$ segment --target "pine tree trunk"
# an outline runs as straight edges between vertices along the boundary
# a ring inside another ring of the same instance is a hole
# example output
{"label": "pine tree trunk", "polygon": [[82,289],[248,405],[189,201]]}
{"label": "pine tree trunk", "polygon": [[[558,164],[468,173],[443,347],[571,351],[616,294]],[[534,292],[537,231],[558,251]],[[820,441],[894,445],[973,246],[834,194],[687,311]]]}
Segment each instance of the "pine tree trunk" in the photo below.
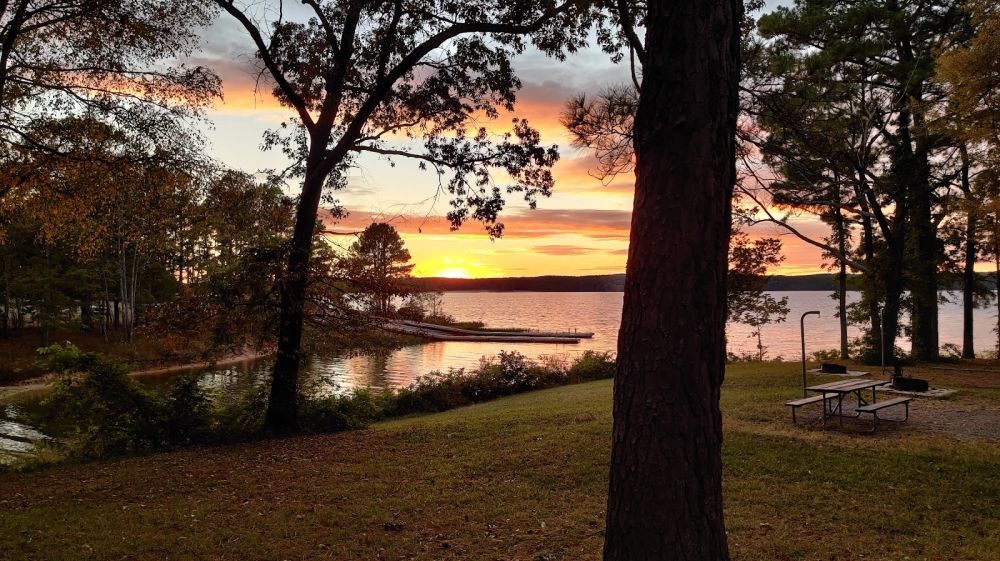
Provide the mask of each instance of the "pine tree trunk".
{"label": "pine tree trunk", "polygon": [[970,205],[967,211],[965,237],[965,254],[963,276],[963,335],[962,358],[969,359],[975,359],[974,340],[974,318],[976,279],[974,267],[976,263],[978,251],[976,240],[978,221],[978,210],[973,204],[969,174],[969,165],[966,145],[961,145],[961,152],[962,165],[961,174],[961,181],[962,189]]}
{"label": "pine tree trunk", "polygon": [[995,261],[997,269],[996,273],[993,277],[993,281],[996,286],[997,316],[997,356],[1000,356],[1000,247],[998,247],[993,250],[996,256]]}
{"label": "pine tree trunk", "polygon": [[[837,233],[838,249],[840,253],[837,294],[838,300],[838,313],[840,336],[840,358],[843,360],[849,360],[848,335],[847,306],[846,302],[847,282],[847,265],[845,260],[847,236],[843,215],[839,207],[836,214],[837,224]],[[838,188],[837,197],[840,201],[840,192]]]}
{"label": "pine tree trunk", "polygon": [[909,258],[911,295],[913,304],[911,321],[912,339],[912,356],[918,360],[936,360],[939,356],[938,328],[937,255],[937,238],[936,227],[932,219],[931,210],[932,205],[929,181],[926,172],[927,163],[925,151],[921,150],[915,156],[917,169],[910,218],[912,252]]}
{"label": "pine tree trunk", "polygon": [[10,334],[9,323],[10,325],[10,302],[9,279],[5,279],[4,298],[3,323],[2,324],[2,335],[4,339],[9,338]]}
{"label": "pine tree trunk", "polygon": [[[997,355],[1000,356],[1000,243],[996,243],[994,246],[995,274],[995,286],[997,309],[997,323],[996,327],[997,341]],[[994,237],[1000,242],[1000,232],[995,232]]]}
{"label": "pine tree trunk", "polygon": [[863,302],[870,327],[864,337],[864,346],[859,360],[867,364],[878,364],[880,360],[882,347],[882,311],[879,307],[880,296],[878,280],[880,271],[875,258],[876,254],[874,225],[871,211],[867,202],[866,191],[868,187],[862,176],[863,171],[859,171],[859,178],[855,184],[855,193],[861,209],[862,242],[862,249],[867,270],[861,287],[863,292]]}
{"label": "pine tree trunk", "polygon": [[976,280],[974,268],[976,260],[976,249],[975,239],[976,231],[974,211],[970,211],[967,218],[966,237],[966,252],[963,275],[963,335],[962,358],[969,359],[975,359],[974,340],[974,317]]}
{"label": "pine tree trunk", "polygon": [[726,279],[732,190],[735,178],[735,131],[737,108],[740,2],[731,0],[662,0],[649,2],[643,80],[635,129],[636,185],[614,394],[614,420],[604,560],[609,561],[681,560],[717,561],[729,559],[722,509],[721,416],[718,400],[725,366]]}
{"label": "pine tree trunk", "polygon": [[847,361],[850,357],[848,342],[848,332],[847,309],[846,295],[847,291],[847,277],[846,264],[841,260],[838,278],[838,307],[840,340],[840,358]]}
{"label": "pine tree trunk", "polygon": [[[937,279],[938,251],[937,229],[932,217],[933,193],[930,178],[929,149],[924,117],[920,104],[924,81],[911,74],[903,83],[896,102],[900,107],[897,132],[898,144],[892,157],[892,174],[896,182],[896,188],[908,194],[908,237],[904,238],[909,245],[907,259],[910,294],[912,302],[911,325],[912,356],[917,360],[936,360],[939,356],[938,327],[938,286]],[[912,64],[915,58],[909,35],[901,36],[896,47],[901,66]],[[893,5],[893,11],[904,11],[899,5]]]}
{"label": "pine tree trunk", "polygon": [[274,432],[290,432],[299,429],[297,394],[298,376],[301,359],[301,346],[305,314],[305,300],[313,238],[324,177],[313,170],[309,170],[304,181],[302,194],[296,209],[296,222],[285,275],[281,287],[278,343],[267,412],[265,422],[266,428]]}
{"label": "pine tree trunk", "polygon": [[92,329],[93,323],[92,306],[90,300],[85,299],[80,302],[80,310],[81,324],[84,330],[89,331]]}
{"label": "pine tree trunk", "polygon": [[[901,306],[901,300],[904,288],[904,280],[902,270],[904,262],[904,245],[901,239],[889,240],[887,251],[888,257],[885,273],[885,302],[879,318],[882,324],[880,331],[880,339],[882,346],[880,359],[884,357],[885,365],[892,364],[895,360],[895,343],[897,336]],[[898,224],[892,232],[896,232],[901,228]]]}

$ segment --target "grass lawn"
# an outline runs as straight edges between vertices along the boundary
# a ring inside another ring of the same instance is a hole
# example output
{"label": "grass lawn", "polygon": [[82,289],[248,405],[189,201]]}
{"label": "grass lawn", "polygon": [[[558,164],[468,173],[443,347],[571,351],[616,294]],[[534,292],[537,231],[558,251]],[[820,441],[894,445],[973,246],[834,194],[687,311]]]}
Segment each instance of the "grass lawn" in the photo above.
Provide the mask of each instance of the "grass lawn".
{"label": "grass lawn", "polygon": [[[0,475],[0,559],[119,559],[556,560],[599,559],[602,542],[611,416],[611,382],[602,381],[527,394],[439,414],[384,423],[365,431],[283,439],[52,468],[33,473]],[[954,398],[941,402],[915,401],[910,424],[868,436],[792,426],[782,401],[798,395],[798,368],[796,364],[731,365],[723,392],[726,511],[731,553],[734,560],[1000,560],[1000,424],[989,425],[1000,411],[1000,373],[941,372],[927,375],[934,384],[962,388]],[[976,429],[967,431],[961,412],[974,412]]]}

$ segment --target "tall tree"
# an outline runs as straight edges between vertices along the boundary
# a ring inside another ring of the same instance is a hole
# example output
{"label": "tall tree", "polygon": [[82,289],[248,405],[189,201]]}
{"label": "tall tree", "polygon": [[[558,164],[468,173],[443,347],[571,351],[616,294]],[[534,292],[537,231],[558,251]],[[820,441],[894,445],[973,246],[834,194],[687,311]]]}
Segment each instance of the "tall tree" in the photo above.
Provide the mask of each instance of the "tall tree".
{"label": "tall tree", "polygon": [[114,301],[127,339],[131,339],[136,322],[142,293],[151,274],[158,276],[162,273],[177,212],[171,208],[180,201],[195,197],[190,188],[198,162],[190,162],[179,156],[149,143],[138,134],[89,118],[67,117],[62,119],[38,122],[26,132],[47,146],[58,146],[62,157],[50,159],[47,152],[23,146],[16,147],[6,165],[16,171],[22,168],[36,170],[21,176],[28,178],[12,188],[0,206],[20,205],[18,213],[30,216],[37,223],[36,237],[49,247],[59,247],[82,263],[89,263],[96,270],[112,270],[116,273],[105,281],[117,289]]}
{"label": "tall tree", "polygon": [[[829,67],[806,65],[802,58],[789,54],[781,42],[760,48],[746,70],[744,93],[746,110],[758,126],[742,138],[755,148],[761,163],[771,170],[771,177],[761,177],[760,172],[743,192],[755,202],[767,221],[777,224],[806,242],[820,248],[838,271],[836,295],[841,336],[841,356],[847,359],[847,267],[865,273],[868,278],[902,279],[901,272],[886,274],[876,271],[876,228],[884,224],[888,233],[891,222],[873,220],[868,197],[872,192],[869,174],[880,153],[873,144],[884,121],[877,105],[870,102],[870,92],[863,75],[845,73],[842,65]],[[865,340],[869,348],[865,357],[878,357],[881,336],[879,304],[885,283],[863,283],[863,299],[854,307],[864,312],[851,314],[870,326]],[[832,233],[825,239],[815,239],[805,235],[790,223],[802,214],[812,214],[830,226]],[[860,225],[862,243],[860,256],[852,256],[851,229],[854,224]]]}
{"label": "tall tree", "polygon": [[[614,426],[604,558],[609,561],[693,559],[709,561],[729,559],[722,507],[721,418],[718,399],[725,366],[726,280],[732,194],[735,181],[735,142],[738,99],[741,2],[731,0],[649,1],[644,44],[639,44],[634,30],[627,34],[642,63],[642,81],[635,123],[636,185],[614,395]],[[627,33],[632,18],[623,18]]]}
{"label": "tall tree", "polygon": [[975,36],[967,43],[955,43],[940,55],[937,79],[949,87],[949,99],[952,103],[947,114],[956,122],[963,137],[970,142],[985,143],[993,148],[1000,148],[1000,10],[995,3],[987,0],[972,0],[967,4],[977,28]]}
{"label": "tall tree", "polygon": [[[334,189],[345,185],[347,169],[364,153],[391,158],[411,158],[441,174],[453,172],[443,188],[451,195],[449,217],[455,227],[470,218],[484,222],[492,236],[503,232],[497,219],[506,194],[519,193],[533,206],[537,197],[549,194],[553,181],[549,169],[559,156],[554,148],[541,147],[539,134],[523,120],[515,119],[511,131],[497,138],[471,122],[478,113],[495,118],[501,109],[512,110],[519,84],[509,61],[530,42],[546,53],[557,54],[585,43],[587,21],[575,21],[580,3],[472,0],[459,3],[431,0],[407,1],[395,0],[303,1],[310,14],[308,21],[289,21],[280,9],[266,27],[257,25],[259,3],[215,0],[220,8],[242,26],[252,41],[264,74],[273,81],[275,97],[295,112],[291,134],[269,133],[264,143],[282,148],[294,163],[289,171],[302,180],[286,273],[282,283],[278,342],[266,422],[270,430],[285,431],[298,427],[297,392],[304,314],[304,302],[317,215],[325,186]],[[503,170],[506,184],[498,184],[490,173],[495,169]]]}
{"label": "tall tree", "polygon": [[964,259],[962,274],[963,294],[963,358],[974,358],[973,337],[973,310],[977,303],[976,292],[980,288],[974,269],[978,255],[978,224],[984,202],[991,198],[996,188],[992,183],[1000,168],[1000,9],[992,2],[973,0],[967,4],[977,28],[976,35],[966,44],[957,44],[944,51],[939,58],[937,78],[949,90],[949,104],[945,112],[946,134],[958,144],[961,158],[959,184],[963,197],[965,237],[961,253]]}

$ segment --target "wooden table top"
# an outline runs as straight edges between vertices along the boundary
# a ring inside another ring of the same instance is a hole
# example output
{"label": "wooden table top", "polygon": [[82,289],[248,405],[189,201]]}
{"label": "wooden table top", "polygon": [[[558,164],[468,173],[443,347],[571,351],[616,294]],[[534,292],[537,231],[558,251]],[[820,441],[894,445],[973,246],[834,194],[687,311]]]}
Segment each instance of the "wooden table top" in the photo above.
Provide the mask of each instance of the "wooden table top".
{"label": "wooden table top", "polygon": [[847,380],[828,383],[814,386],[810,386],[805,389],[816,392],[843,393],[848,393],[864,389],[885,385],[890,383],[889,381],[879,380]]}

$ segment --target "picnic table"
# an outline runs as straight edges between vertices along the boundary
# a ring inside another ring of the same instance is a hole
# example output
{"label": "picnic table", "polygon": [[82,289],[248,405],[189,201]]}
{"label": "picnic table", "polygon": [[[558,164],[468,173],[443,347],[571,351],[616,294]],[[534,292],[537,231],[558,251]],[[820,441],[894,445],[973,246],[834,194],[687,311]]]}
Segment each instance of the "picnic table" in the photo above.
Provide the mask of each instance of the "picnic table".
{"label": "picnic table", "polygon": [[[842,409],[844,399],[854,393],[858,400],[859,408],[870,405],[863,395],[864,390],[871,389],[871,404],[877,403],[876,388],[890,384],[887,380],[846,380],[806,387],[807,391],[819,393],[824,396],[835,396],[828,401],[836,401],[836,406],[826,404],[828,399],[824,399],[823,418],[825,424],[827,414],[838,416],[842,425],[844,415]],[[852,417],[857,417],[861,413],[857,413]]]}

